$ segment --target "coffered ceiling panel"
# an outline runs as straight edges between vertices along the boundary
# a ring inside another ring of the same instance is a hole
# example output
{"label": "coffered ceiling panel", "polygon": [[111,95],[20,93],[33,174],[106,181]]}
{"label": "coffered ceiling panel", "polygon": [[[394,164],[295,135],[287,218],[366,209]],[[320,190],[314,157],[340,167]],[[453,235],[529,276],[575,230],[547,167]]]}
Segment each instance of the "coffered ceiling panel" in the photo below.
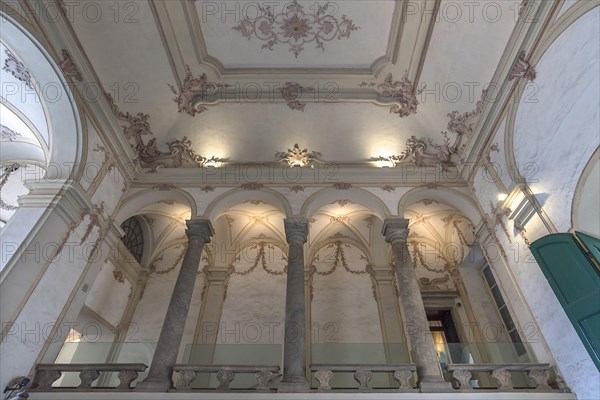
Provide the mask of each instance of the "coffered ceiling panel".
{"label": "coffered ceiling panel", "polygon": [[200,22],[201,32],[194,31],[194,40],[203,40],[209,55],[218,59],[225,68],[367,68],[386,55],[395,5],[393,0],[379,1],[349,1],[322,3],[304,1],[296,3],[290,1],[261,3],[254,1],[219,2],[209,1],[196,1],[195,13],[189,18],[197,18]]}

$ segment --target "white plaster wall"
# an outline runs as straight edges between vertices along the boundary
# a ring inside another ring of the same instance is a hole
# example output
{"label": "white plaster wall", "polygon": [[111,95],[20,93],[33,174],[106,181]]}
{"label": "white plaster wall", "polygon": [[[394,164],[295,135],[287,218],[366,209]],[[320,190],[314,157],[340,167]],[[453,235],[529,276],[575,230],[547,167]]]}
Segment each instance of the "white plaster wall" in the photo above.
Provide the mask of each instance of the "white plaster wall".
{"label": "white plaster wall", "polygon": [[[136,310],[132,319],[132,323],[138,331],[135,337],[137,341],[154,343],[158,341],[159,336],[179,271],[181,262],[175,268],[166,274],[159,274],[155,273],[151,274],[146,285],[143,296],[138,304]],[[172,247],[163,252],[163,260],[155,263],[156,271],[163,271],[171,267],[184,250],[180,247],[178,248]]]}
{"label": "white plaster wall", "polygon": [[[273,275],[264,270],[260,263],[255,269],[246,275],[240,275],[235,273],[230,276],[226,297],[223,307],[217,344],[249,344],[282,345],[285,314],[286,275]],[[283,252],[276,246],[270,251],[266,249],[266,262],[269,270],[280,272],[284,270],[286,261],[282,260]],[[241,273],[248,270],[254,263],[257,254],[256,250],[243,251],[240,261],[234,263],[236,270]]]}
{"label": "white plaster wall", "polygon": [[[514,148],[516,161],[534,193],[559,231],[566,232],[571,226],[569,211],[577,182],[587,162],[600,143],[600,67],[598,61],[600,57],[600,39],[598,35],[600,15],[597,8],[584,15],[559,36],[536,65],[537,77],[534,83],[539,90],[527,100],[522,100],[517,113],[514,134]],[[524,170],[527,163],[532,163],[531,168]]]}
{"label": "white plaster wall", "polygon": [[132,287],[129,281],[125,279],[124,282],[118,282],[115,278],[113,274],[115,267],[108,259],[102,267],[99,274],[91,288],[86,299],[85,304],[114,327],[118,325],[124,310],[128,302]]}
{"label": "white plaster wall", "polygon": [[[18,198],[29,193],[29,189],[26,188],[23,182],[26,179],[41,180],[45,174],[45,170],[39,166],[33,165],[25,165],[20,168],[9,176],[5,184],[0,191],[0,198],[9,206],[18,207]],[[10,210],[0,206],[0,219],[3,221],[9,221],[16,212],[16,210]],[[7,241],[13,238],[4,236],[4,223],[0,222],[0,227],[3,233],[2,240]]]}
{"label": "white plaster wall", "polygon": [[[521,237],[516,235],[512,222],[504,218],[509,234],[508,238],[500,226],[495,226],[495,234],[498,239],[498,243],[505,251],[508,260],[503,260],[500,254],[498,245],[484,246],[488,260],[493,267],[514,319],[523,328],[520,332],[523,340],[531,346],[539,362],[548,362],[553,357],[568,386],[582,399],[598,399],[600,392],[600,375],[584,347],[538,265]],[[485,204],[489,202],[490,194],[494,192],[495,186],[487,181],[475,179],[475,193],[484,210],[489,206]]]}
{"label": "white plaster wall", "polygon": [[105,156],[106,147],[100,138],[97,131],[89,118],[86,119],[87,133],[87,150],[86,161],[82,176],[80,180],[80,183],[85,190],[88,190],[91,184],[98,178],[98,174],[102,168]]}

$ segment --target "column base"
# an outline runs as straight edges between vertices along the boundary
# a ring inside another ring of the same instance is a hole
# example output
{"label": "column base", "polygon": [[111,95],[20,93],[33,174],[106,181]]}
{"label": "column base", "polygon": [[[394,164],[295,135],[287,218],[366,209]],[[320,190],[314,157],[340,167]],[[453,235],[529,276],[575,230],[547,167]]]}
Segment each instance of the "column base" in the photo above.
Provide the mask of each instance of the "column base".
{"label": "column base", "polygon": [[149,392],[168,392],[172,387],[171,382],[161,380],[151,381],[145,380],[138,383],[135,388],[136,391]]}
{"label": "column base", "polygon": [[433,393],[448,392],[452,392],[453,388],[451,383],[441,380],[436,380],[434,381],[421,381],[418,383],[418,387],[422,393]]}
{"label": "column base", "polygon": [[294,381],[280,381],[277,391],[284,393],[301,393],[310,391],[310,384],[306,380],[306,379],[301,377]]}

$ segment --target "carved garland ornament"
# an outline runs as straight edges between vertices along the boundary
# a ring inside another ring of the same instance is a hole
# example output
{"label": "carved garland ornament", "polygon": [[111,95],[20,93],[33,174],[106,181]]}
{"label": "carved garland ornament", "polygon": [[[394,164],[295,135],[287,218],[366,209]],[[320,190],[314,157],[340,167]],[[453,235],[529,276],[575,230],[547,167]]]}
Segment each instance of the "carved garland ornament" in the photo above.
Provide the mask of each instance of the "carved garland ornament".
{"label": "carved garland ornament", "polygon": [[173,99],[178,105],[178,111],[187,113],[192,116],[208,110],[204,104],[207,100],[208,96],[215,95],[221,88],[225,88],[230,85],[226,83],[217,83],[208,81],[206,74],[204,73],[198,77],[193,77],[190,67],[186,63],[186,76],[179,93],[173,85],[168,85],[177,97]]}
{"label": "carved garland ornament", "polygon": [[[304,6],[295,0],[284,8],[282,12],[274,14],[270,6],[258,6],[261,14],[255,18],[251,19],[247,16],[236,26],[231,29],[238,31],[249,40],[254,36],[258,39],[267,42],[260,47],[273,51],[274,46],[281,43],[289,45],[289,50],[297,58],[304,49],[304,44],[315,41],[317,49],[325,51],[324,42],[336,39],[349,38],[352,31],[358,30],[354,23],[343,14],[340,21],[333,14],[335,8],[329,1],[322,6],[317,3],[317,10],[309,13],[304,10]],[[309,8],[314,8],[314,5]]]}
{"label": "carved garland ornament", "polygon": [[422,93],[423,89],[417,90],[412,82],[408,78],[407,72],[403,75],[400,81],[394,81],[391,72],[386,78],[383,83],[377,84],[373,82],[368,83],[364,82],[360,83],[360,87],[376,87],[379,95],[386,98],[390,98],[397,102],[390,109],[390,113],[393,113],[399,116],[400,118],[408,116],[417,112],[418,101],[416,96]]}

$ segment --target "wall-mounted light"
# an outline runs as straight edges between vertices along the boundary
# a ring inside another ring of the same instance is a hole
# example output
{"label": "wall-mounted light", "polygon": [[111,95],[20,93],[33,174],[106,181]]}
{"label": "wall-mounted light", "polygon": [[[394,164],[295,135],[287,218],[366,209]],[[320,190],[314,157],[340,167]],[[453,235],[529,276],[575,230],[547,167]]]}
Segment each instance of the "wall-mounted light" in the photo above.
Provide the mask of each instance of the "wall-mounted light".
{"label": "wall-mounted light", "polygon": [[396,166],[399,161],[398,157],[396,156],[391,156],[387,157],[381,156],[377,156],[379,157],[371,157],[371,160],[377,167],[382,168],[392,168]]}
{"label": "wall-mounted light", "polygon": [[223,162],[227,160],[227,159],[217,157],[213,156],[209,158],[201,156],[200,156],[198,160],[198,164],[202,167],[217,168],[221,167]]}
{"label": "wall-mounted light", "polygon": [[503,207],[510,210],[508,217],[509,219],[513,220],[515,228],[519,230],[523,230],[525,225],[526,225],[536,212],[534,205],[530,200],[524,188],[518,184],[506,198],[504,201]]}

